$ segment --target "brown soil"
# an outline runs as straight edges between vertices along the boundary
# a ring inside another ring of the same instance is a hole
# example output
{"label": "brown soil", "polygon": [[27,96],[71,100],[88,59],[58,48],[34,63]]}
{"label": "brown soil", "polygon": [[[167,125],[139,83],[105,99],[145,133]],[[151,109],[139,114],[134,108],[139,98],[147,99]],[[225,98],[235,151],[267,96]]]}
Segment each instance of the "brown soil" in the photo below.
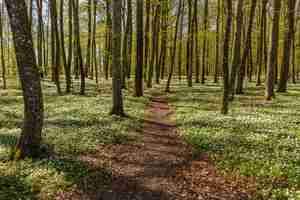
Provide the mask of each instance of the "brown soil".
{"label": "brown soil", "polygon": [[79,199],[90,200],[203,200],[241,200],[250,199],[251,195],[255,190],[254,184],[252,180],[248,180],[239,176],[223,176],[219,174],[208,155],[203,154],[194,159],[191,146],[187,145],[180,135],[175,123],[171,119],[173,112],[164,97],[156,96],[152,100],[147,109],[143,130],[139,139],[129,144],[116,145],[101,147],[97,155],[86,155],[81,157],[81,160],[87,163],[95,169],[95,175],[88,177],[70,191],[66,193],[59,193],[57,199],[70,199],[74,200]]}

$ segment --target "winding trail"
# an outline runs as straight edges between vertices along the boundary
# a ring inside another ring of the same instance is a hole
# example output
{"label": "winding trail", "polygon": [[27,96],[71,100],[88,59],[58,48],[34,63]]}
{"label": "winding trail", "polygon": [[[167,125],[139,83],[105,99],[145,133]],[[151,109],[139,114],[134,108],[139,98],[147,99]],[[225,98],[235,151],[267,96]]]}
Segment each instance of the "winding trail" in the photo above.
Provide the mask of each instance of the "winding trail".
{"label": "winding trail", "polygon": [[[154,96],[146,111],[143,130],[139,139],[129,144],[113,145],[106,147],[96,155],[90,155],[84,156],[80,159],[88,163],[98,169],[104,169],[111,174],[111,179],[108,184],[104,184],[102,180],[95,181],[95,177],[91,180],[84,180],[87,186],[83,185],[59,199],[110,200],[200,200],[204,199],[211,200],[241,200],[250,199],[250,195],[244,190],[247,186],[247,181],[238,177],[237,180],[229,181],[218,173],[208,156],[204,154],[197,158],[193,158],[192,148],[181,137],[175,123],[172,119],[174,113],[164,96]],[[94,181],[92,189],[89,190],[91,181]]]}

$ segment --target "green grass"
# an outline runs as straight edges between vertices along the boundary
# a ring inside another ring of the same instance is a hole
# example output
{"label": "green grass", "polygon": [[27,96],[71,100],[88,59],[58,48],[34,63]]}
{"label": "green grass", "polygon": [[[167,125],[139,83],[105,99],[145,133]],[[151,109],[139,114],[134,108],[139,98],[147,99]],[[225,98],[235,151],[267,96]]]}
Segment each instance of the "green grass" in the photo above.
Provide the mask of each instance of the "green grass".
{"label": "green grass", "polygon": [[[16,143],[19,136],[23,117],[23,104],[22,93],[11,84],[9,90],[0,92],[0,200],[31,199],[53,199],[55,195],[58,191],[64,190],[74,185],[79,185],[82,179],[101,172],[101,177],[103,174],[103,181],[109,181],[110,174],[109,169],[95,169],[79,160],[78,156],[82,154],[95,153],[100,145],[125,143],[138,138],[137,130],[141,128],[145,105],[147,104],[149,98],[136,98],[129,92],[125,92],[125,111],[131,117],[123,119],[108,114],[111,107],[110,82],[101,82],[101,91],[97,90],[95,85],[92,81],[88,81],[87,86],[87,96],[80,96],[76,94],[57,96],[54,85],[48,81],[44,81],[43,86],[45,109],[45,120],[43,132],[43,142],[53,149],[54,156],[49,159],[37,160],[27,160],[16,162],[11,162],[7,161],[12,148]],[[78,82],[74,84],[76,92],[78,89]]]}
{"label": "green grass", "polygon": [[176,109],[177,119],[178,125],[187,141],[193,145],[198,153],[208,153],[216,163],[218,167],[224,174],[235,173],[250,177],[255,177],[258,185],[258,190],[255,199],[300,200],[300,85],[290,85],[288,94],[277,94],[277,98],[271,102],[265,102],[263,96],[263,88],[256,88],[253,84],[248,85],[245,95],[237,96],[235,100],[230,106],[230,113],[227,117],[220,114],[222,91],[220,85],[208,84],[205,86],[197,85],[193,88],[186,87],[186,82],[175,84],[174,93],[169,95],[170,102]]}

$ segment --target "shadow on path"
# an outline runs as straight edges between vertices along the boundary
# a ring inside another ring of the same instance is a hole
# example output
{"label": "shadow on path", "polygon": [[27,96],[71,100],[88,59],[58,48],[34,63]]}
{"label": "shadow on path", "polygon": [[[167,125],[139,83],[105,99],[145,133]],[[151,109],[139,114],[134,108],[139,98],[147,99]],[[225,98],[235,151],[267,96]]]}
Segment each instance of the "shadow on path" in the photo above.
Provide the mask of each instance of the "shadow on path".
{"label": "shadow on path", "polygon": [[231,182],[222,176],[218,175],[217,171],[207,155],[200,155],[197,159],[193,158],[193,149],[181,137],[175,124],[171,119],[171,115],[174,113],[168,104],[166,98],[161,96],[154,96],[147,109],[144,123],[144,127],[139,139],[130,144],[123,144],[100,147],[97,154],[81,156],[80,160],[87,163],[91,166],[109,171],[111,175],[106,185],[100,184],[104,180],[97,180],[97,177],[90,177],[82,182],[86,184],[81,184],[68,193],[61,194],[57,199],[70,199],[74,200],[79,199],[90,200],[199,200],[203,199],[214,200],[222,199],[231,200],[241,200],[250,199],[250,194],[246,193],[244,189],[248,187],[247,180],[239,179],[236,181]]}

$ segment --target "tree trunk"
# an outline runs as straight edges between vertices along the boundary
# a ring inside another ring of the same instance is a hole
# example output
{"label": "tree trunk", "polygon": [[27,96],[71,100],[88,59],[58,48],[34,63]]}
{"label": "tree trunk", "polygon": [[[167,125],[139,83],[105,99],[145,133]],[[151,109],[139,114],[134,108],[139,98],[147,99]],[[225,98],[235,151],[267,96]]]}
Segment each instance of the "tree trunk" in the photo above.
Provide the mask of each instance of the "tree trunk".
{"label": "tree trunk", "polygon": [[74,13],[74,27],[75,35],[76,53],[76,60],[78,66],[79,64],[80,74],[80,95],[84,95],[85,93],[85,68],[84,70],[82,55],[80,37],[80,32],[79,13],[79,0],[77,0],[73,1],[74,5],[73,6],[74,10],[73,15]]}
{"label": "tree trunk", "polygon": [[121,54],[122,30],[122,18],[121,14],[122,8],[122,1],[118,0],[113,0],[112,3],[112,67],[113,75],[112,79],[113,99],[113,106],[111,112],[111,114],[120,116],[124,116],[123,104],[122,89],[122,84],[121,77],[122,79]]}
{"label": "tree trunk", "polygon": [[194,0],[194,28],[195,42],[196,66],[196,78],[195,82],[198,83],[200,83],[200,59],[199,42],[199,36],[198,31],[199,31],[198,14],[198,0]]}
{"label": "tree trunk", "polygon": [[122,87],[125,88],[125,82],[127,76],[128,80],[130,78],[131,70],[131,66],[132,48],[132,8],[132,4],[131,0],[127,0],[127,15],[126,26],[123,43],[123,56],[122,54],[123,62],[123,70]]}
{"label": "tree trunk", "polygon": [[208,21],[208,0],[204,0],[205,4],[204,2],[204,33],[203,50],[202,64],[202,68],[201,83],[203,84],[205,83],[205,79],[206,67],[207,67],[206,65],[207,61],[205,61],[209,58],[206,58],[207,43],[207,37]]}
{"label": "tree trunk", "polygon": [[135,87],[136,96],[139,97],[143,96],[143,49],[143,3],[144,5],[143,0],[137,0],[136,11],[136,35],[137,33],[136,40],[136,63],[135,82]]}
{"label": "tree trunk", "polygon": [[182,11],[181,18],[180,26],[179,43],[178,60],[178,78],[181,82],[182,74],[182,59],[183,43],[183,37],[184,21],[184,14],[183,14],[185,10],[185,1],[183,1],[182,5],[182,9],[181,13]]}
{"label": "tree trunk", "polygon": [[214,83],[217,83],[218,82],[219,68],[219,52],[220,50],[219,51],[220,43],[219,45],[220,36],[219,38],[220,26],[220,19],[221,11],[220,13],[221,8],[220,4],[220,0],[217,0],[217,12],[216,29],[216,55],[215,62],[214,79]]}
{"label": "tree trunk", "polygon": [[262,3],[261,13],[260,18],[260,32],[259,43],[258,52],[259,52],[257,56],[258,56],[258,60],[257,65],[258,69],[257,70],[257,79],[256,84],[257,86],[261,85],[261,77],[263,65],[264,47],[264,36],[266,29],[265,31],[265,26],[267,22],[266,21],[266,16],[265,18],[266,12],[266,6],[268,2],[268,0],[263,0]]}
{"label": "tree trunk", "polygon": [[11,29],[13,33],[13,37],[16,55],[18,70],[20,77],[22,86],[24,102],[24,122],[21,134],[15,153],[12,158],[14,159],[18,159],[26,157],[36,157],[40,155],[41,134],[43,123],[43,99],[39,72],[37,67],[33,45],[33,41],[29,26],[29,22],[27,14],[26,5],[24,0],[5,0],[10,19]]}
{"label": "tree trunk", "polygon": [[[182,5],[182,0],[179,0],[179,3],[178,8],[176,21],[175,34],[173,42],[173,48],[171,58],[171,65],[169,74],[166,87],[166,92],[170,92],[170,86],[174,70],[175,65],[176,51],[177,43],[178,33],[180,18],[181,9]],[[198,0],[194,0],[196,1]],[[183,13],[182,14],[183,16]]]}
{"label": "tree trunk", "polygon": [[193,71],[192,64],[191,59],[192,61],[192,51],[191,49],[192,43],[191,39],[192,35],[192,0],[188,0],[188,28],[187,43],[187,47],[186,52],[187,54],[186,58],[187,62],[186,63],[186,73],[188,82],[188,86],[191,87],[192,87],[192,75]]}
{"label": "tree trunk", "polygon": [[92,28],[92,21],[91,4],[91,0],[88,0],[88,10],[87,8],[88,12],[88,37],[87,41],[86,56],[85,71],[85,75],[87,78],[90,74],[91,68],[90,70],[91,64],[91,44]]}
{"label": "tree trunk", "polygon": [[69,0],[68,10],[69,20],[68,26],[69,28],[68,33],[69,37],[68,46],[68,58],[67,65],[65,69],[66,83],[66,93],[70,93],[71,91],[72,84],[71,69],[73,53],[73,3],[74,5],[73,1],[75,0]]}
{"label": "tree trunk", "polygon": [[284,41],[284,51],[281,67],[280,79],[279,81],[278,88],[277,92],[286,92],[287,90],[287,84],[289,76],[289,70],[291,54],[292,47],[292,43],[294,36],[294,27],[295,9],[295,5],[296,1],[294,0],[288,0],[288,26],[286,30]]}
{"label": "tree trunk", "polygon": [[111,0],[106,0],[106,25],[105,42],[105,56],[104,63],[105,77],[107,81],[109,77],[109,71],[111,52],[111,42],[112,44],[111,38],[112,36],[111,31],[112,27],[111,16],[111,7],[110,9],[111,4]]}
{"label": "tree trunk", "polygon": [[241,62],[241,42],[243,23],[243,0],[238,0],[236,11],[237,11],[236,24],[236,29],[234,47],[233,60],[231,72],[230,76],[230,80],[229,85],[230,95],[229,100],[233,101],[234,97],[237,74],[237,71],[238,73]]}
{"label": "tree trunk", "polygon": [[238,75],[237,82],[236,94],[243,94],[243,85],[246,69],[246,62],[249,56],[251,48],[252,42],[252,28],[254,20],[257,1],[258,0],[252,0],[251,3],[250,13],[249,22],[247,29],[246,37],[245,46],[242,56],[241,65],[240,63],[239,71]]}
{"label": "tree trunk", "polygon": [[228,62],[229,52],[229,47],[231,31],[232,19],[232,0],[227,0],[227,12],[226,27],[224,39],[223,56],[223,74],[224,78],[223,91],[223,97],[221,113],[224,114],[228,114],[229,93],[229,66]]}
{"label": "tree trunk", "polygon": [[281,0],[273,0],[274,6],[272,22],[272,34],[270,42],[270,46],[269,59],[267,71],[266,85],[266,89],[265,94],[266,100],[272,100],[273,97],[275,97],[274,88],[274,71],[277,58],[278,54],[279,33],[279,24],[280,18],[281,4]]}
{"label": "tree trunk", "polygon": [[54,43],[52,44],[54,49],[54,54],[53,56],[54,60],[53,65],[54,63],[54,79],[57,89],[58,94],[61,94],[60,79],[60,44],[58,28],[57,21],[57,7],[56,0],[52,0],[50,3],[51,17],[52,24],[52,28]]}
{"label": "tree trunk", "polygon": [[4,7],[3,3],[1,3],[0,12],[0,37],[1,53],[1,58],[2,72],[3,88],[4,90],[7,89],[6,71],[6,65],[4,55],[4,49],[3,32],[3,11],[4,11],[3,7]]}
{"label": "tree trunk", "polygon": [[150,40],[150,23],[151,5],[151,0],[146,0],[146,16],[145,33],[145,39],[144,62],[144,80],[147,80],[148,60],[149,61]]}

